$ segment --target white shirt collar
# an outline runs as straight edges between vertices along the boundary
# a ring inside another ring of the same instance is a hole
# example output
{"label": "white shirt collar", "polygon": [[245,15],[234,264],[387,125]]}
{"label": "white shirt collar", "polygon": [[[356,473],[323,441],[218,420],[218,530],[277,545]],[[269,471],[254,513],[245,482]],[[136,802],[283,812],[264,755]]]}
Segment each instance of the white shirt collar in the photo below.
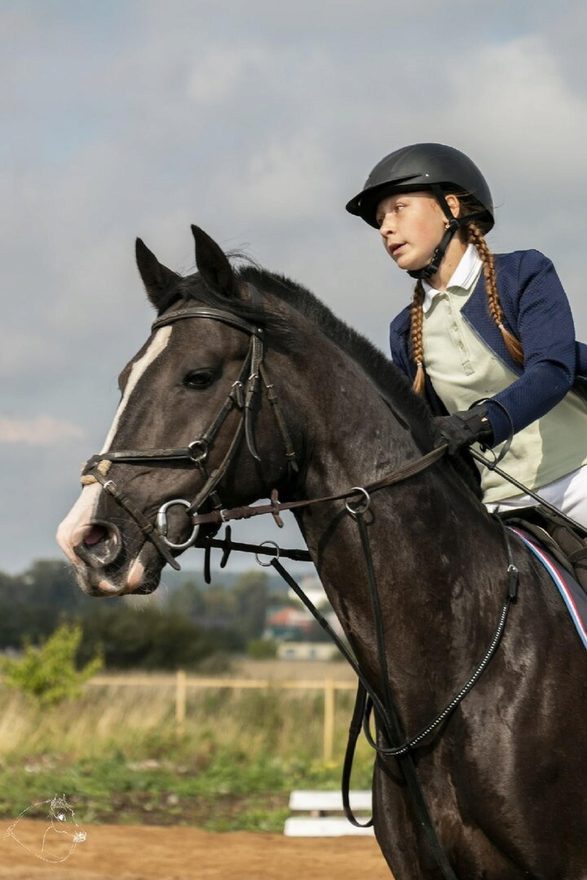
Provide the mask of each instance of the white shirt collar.
{"label": "white shirt collar", "polygon": [[[482,261],[474,245],[470,243],[457,266],[447,285],[446,289],[459,288],[469,292],[477,281],[483,266]],[[435,296],[442,292],[434,288],[424,280],[423,285],[425,293],[423,303],[423,311],[425,315],[430,308]]]}

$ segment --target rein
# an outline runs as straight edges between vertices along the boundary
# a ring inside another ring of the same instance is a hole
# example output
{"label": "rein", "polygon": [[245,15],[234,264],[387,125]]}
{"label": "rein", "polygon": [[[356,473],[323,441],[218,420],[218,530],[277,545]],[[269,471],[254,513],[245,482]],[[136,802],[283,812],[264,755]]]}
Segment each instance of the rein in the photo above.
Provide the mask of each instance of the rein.
{"label": "rein", "polygon": [[[467,682],[431,723],[411,738],[406,737],[390,686],[381,609],[365,515],[370,506],[372,493],[400,483],[434,465],[447,453],[447,445],[436,448],[375,481],[328,496],[280,503],[274,490],[269,504],[228,509],[223,507],[217,490],[244,438],[252,458],[260,462],[254,439],[253,408],[260,385],[264,388],[278,427],[289,468],[297,473],[298,466],[290,435],[264,362],[263,329],[229,312],[207,307],[194,307],[169,313],[153,323],[152,330],[189,318],[220,321],[250,335],[249,347],[238,376],[212,422],[202,435],[184,447],[155,449],[106,451],[90,457],[82,472],[82,484],[98,482],[133,519],[147,539],[151,541],[166,562],[176,569],[181,568],[171,553],[194,545],[201,524],[217,525],[270,513],[280,525],[279,512],[345,499],[347,512],[356,521],[365,560],[382,686],[382,696],[368,682],[355,658],[279,562],[280,551],[276,544],[274,552],[261,546],[233,545],[229,538],[224,542],[207,539],[206,546],[223,546],[223,567],[232,548],[245,549],[276,556],[270,563],[301,599],[317,620],[328,632],[357,675],[359,684],[343,769],[343,802],[347,816],[353,824],[359,825],[350,808],[348,792],[355,747],[362,723],[369,743],[382,763],[391,758],[397,761],[411,801],[417,825],[423,833],[444,880],[458,880],[438,839],[418,777],[412,754],[445,721],[474,685],[496,652],[504,630],[509,608],[516,596],[518,572],[514,564],[508,537],[504,529],[508,562],[508,581],[507,594],[496,631],[484,656]],[[186,461],[201,472],[204,482],[194,500],[170,499],[160,506],[154,525],[107,475],[112,463],[139,464],[147,462],[164,466],[175,461]],[[220,465],[209,473],[207,465],[208,454],[228,415],[236,409],[241,415]],[[167,512],[174,506],[183,506],[190,517],[193,528],[190,536],[180,544],[168,539]],[[385,745],[378,744],[369,732],[369,717],[373,709]],[[286,551],[282,554],[307,559],[307,551]],[[204,513],[197,512],[209,500],[214,508]],[[251,297],[259,296],[251,286]]]}
{"label": "rein", "polygon": [[364,486],[357,486],[336,494],[314,498],[285,502],[280,502],[274,497],[269,504],[261,505],[251,505],[227,509],[214,510],[208,513],[193,516],[192,521],[196,525],[207,524],[214,524],[218,525],[232,521],[250,518],[270,513],[274,515],[282,511],[293,510],[312,505],[332,501],[348,499],[360,495],[366,498],[373,492],[402,482],[428,468],[445,455],[448,446],[444,445],[434,449],[422,456],[375,481]]}

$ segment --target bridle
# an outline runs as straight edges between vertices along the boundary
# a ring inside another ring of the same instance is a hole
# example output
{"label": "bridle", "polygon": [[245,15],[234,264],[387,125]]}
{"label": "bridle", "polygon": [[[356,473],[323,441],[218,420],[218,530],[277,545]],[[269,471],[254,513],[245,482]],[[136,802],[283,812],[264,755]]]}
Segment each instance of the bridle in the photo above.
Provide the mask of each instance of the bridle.
{"label": "bridle", "polygon": [[[173,543],[168,536],[168,511],[175,506],[184,507],[188,516],[195,515],[207,501],[211,501],[214,510],[223,510],[217,488],[230,467],[244,436],[249,452],[255,460],[260,461],[254,438],[254,405],[261,384],[270,403],[283,444],[285,456],[290,473],[298,472],[298,464],[289,432],[274,387],[269,378],[264,359],[264,329],[230,312],[205,306],[195,306],[169,313],[154,321],[152,331],[188,319],[209,319],[227,324],[249,335],[249,346],[237,379],[232,383],[229,393],[210,424],[202,434],[184,447],[177,448],[131,449],[98,453],[89,458],[82,471],[82,485],[97,482],[123,507],[167,562],[177,570],[181,568],[170,551],[182,551],[193,545],[197,539],[200,523],[195,523],[189,537],[181,543]],[[187,461],[201,472],[204,482],[193,501],[177,498],[166,501],[158,510],[155,524],[148,520],[107,474],[113,463],[138,464],[147,463],[164,465],[176,461]],[[215,440],[228,415],[235,409],[239,411],[240,416],[225,454],[217,467],[209,472],[207,461]],[[252,302],[260,295],[250,284]]]}
{"label": "bridle", "polygon": [[[367,581],[376,634],[377,652],[381,671],[382,693],[378,693],[366,679],[354,657],[276,558],[272,564],[328,632],[357,675],[359,684],[343,772],[343,799],[348,818],[357,825],[348,801],[348,790],[355,745],[362,722],[369,741],[382,761],[392,758],[398,762],[418,823],[425,835],[433,857],[445,880],[458,880],[437,837],[417,775],[412,752],[429,741],[473,687],[492,659],[501,641],[511,603],[516,600],[518,576],[507,534],[504,529],[508,565],[506,596],[494,635],[482,659],[466,683],[433,721],[412,737],[406,736],[391,690],[387,665],[382,615],[365,518],[373,492],[402,482],[432,466],[447,452],[447,446],[440,446],[373,482],[329,496],[281,503],[274,492],[270,504],[227,509],[222,506],[218,489],[244,438],[252,458],[260,462],[254,439],[254,405],[261,383],[271,405],[282,440],[288,467],[294,473],[298,471],[298,463],[289,432],[273,385],[269,379],[264,359],[264,331],[259,326],[229,312],[205,306],[196,306],[170,312],[152,323],[152,331],[185,319],[208,319],[222,322],[250,335],[249,346],[238,376],[208,428],[185,447],[104,452],[89,458],[82,471],[82,484],[97,482],[122,506],[157,549],[166,562],[176,569],[181,568],[170,551],[182,551],[195,544],[201,524],[215,524],[270,513],[279,522],[279,512],[337,500],[346,500],[346,510],[357,523],[367,570]],[[201,472],[205,481],[192,502],[177,498],[167,501],[160,506],[153,524],[107,475],[112,463],[138,464],[145,463],[164,465],[174,461],[187,461]],[[236,409],[241,415],[220,465],[209,472],[207,465],[209,453],[228,415]],[[168,539],[167,513],[173,506],[181,506],[192,519],[193,531],[184,542],[174,543]],[[373,707],[387,746],[375,742],[368,729],[369,715]],[[200,508],[210,501],[213,509],[200,515]],[[260,295],[250,284],[252,302]]]}

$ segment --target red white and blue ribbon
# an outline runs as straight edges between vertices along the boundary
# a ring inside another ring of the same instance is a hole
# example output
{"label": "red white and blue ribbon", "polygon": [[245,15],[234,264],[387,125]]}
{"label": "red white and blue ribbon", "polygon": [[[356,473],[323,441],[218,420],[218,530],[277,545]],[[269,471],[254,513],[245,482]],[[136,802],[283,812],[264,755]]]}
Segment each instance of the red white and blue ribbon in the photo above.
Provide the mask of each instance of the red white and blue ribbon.
{"label": "red white and blue ribbon", "polygon": [[557,588],[565,604],[585,648],[587,648],[587,596],[580,586],[574,582],[569,574],[561,570],[551,556],[546,553],[543,549],[523,532],[515,527],[509,525],[510,530],[518,536],[549,573]]}

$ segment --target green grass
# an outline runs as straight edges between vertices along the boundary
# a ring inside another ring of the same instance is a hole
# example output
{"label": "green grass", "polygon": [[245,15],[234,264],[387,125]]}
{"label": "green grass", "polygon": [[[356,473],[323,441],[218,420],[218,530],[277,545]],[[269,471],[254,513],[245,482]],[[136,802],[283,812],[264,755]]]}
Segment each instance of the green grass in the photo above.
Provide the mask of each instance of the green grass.
{"label": "green grass", "polygon": [[[4,689],[0,690],[0,817],[16,818],[24,809],[57,795],[64,795],[73,806],[78,822],[189,824],[212,830],[281,831],[288,812],[288,795],[293,788],[338,789],[352,697],[346,693],[337,695],[336,759],[326,764],[322,759],[322,697],[311,692],[289,693],[277,690],[236,692],[224,691],[191,694],[183,734],[176,733],[172,701],[168,688],[89,688],[81,698],[60,707],[41,710],[27,700]],[[370,788],[372,753],[365,744],[358,750],[353,787]],[[28,816],[46,816],[46,804],[28,811]]]}

